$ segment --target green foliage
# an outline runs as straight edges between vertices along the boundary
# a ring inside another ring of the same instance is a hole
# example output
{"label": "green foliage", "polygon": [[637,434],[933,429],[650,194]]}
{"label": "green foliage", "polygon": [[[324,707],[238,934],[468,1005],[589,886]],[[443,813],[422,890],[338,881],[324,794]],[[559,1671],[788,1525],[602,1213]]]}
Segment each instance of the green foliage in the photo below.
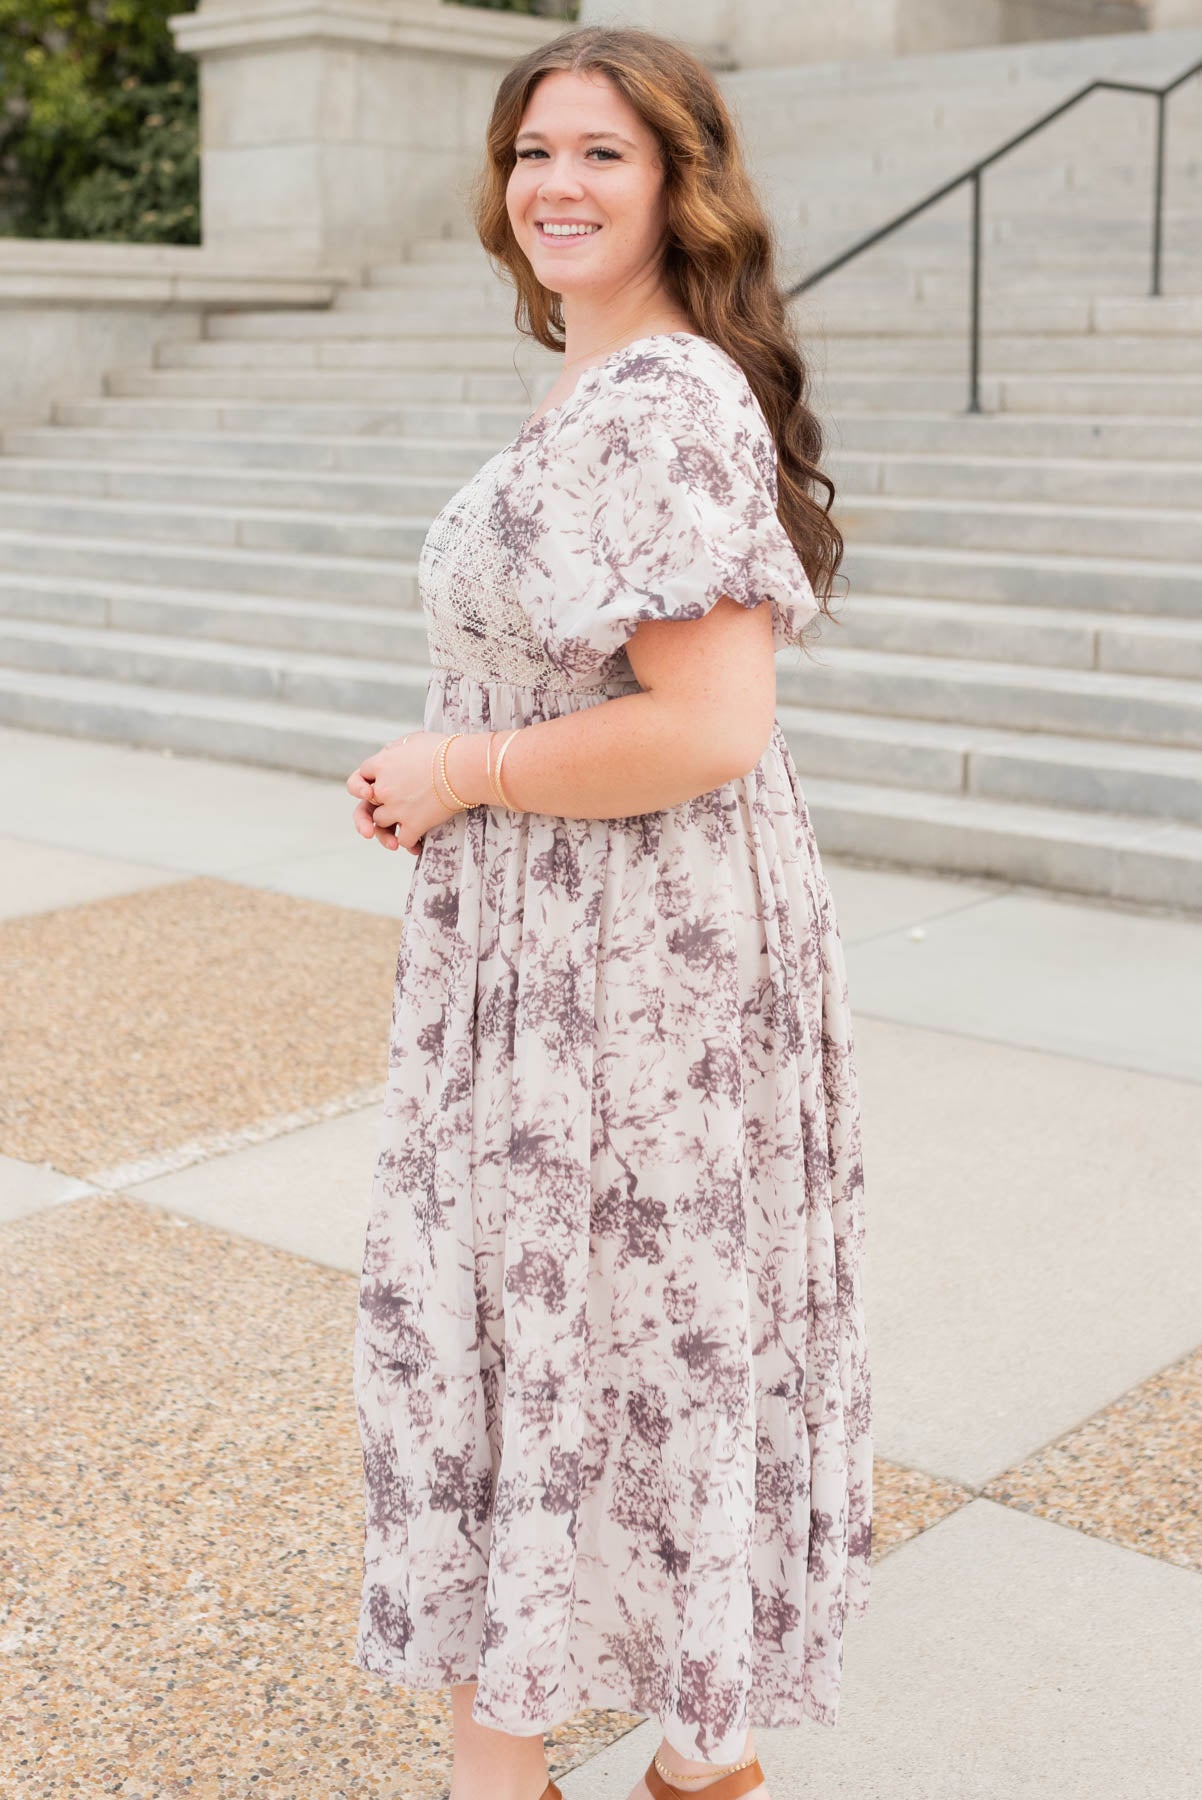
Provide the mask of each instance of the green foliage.
{"label": "green foliage", "polygon": [[0,0],[0,233],[26,237],[186,243],[200,242],[198,85],[195,60],[177,53],[166,20],[173,13],[192,10],[196,0]]}

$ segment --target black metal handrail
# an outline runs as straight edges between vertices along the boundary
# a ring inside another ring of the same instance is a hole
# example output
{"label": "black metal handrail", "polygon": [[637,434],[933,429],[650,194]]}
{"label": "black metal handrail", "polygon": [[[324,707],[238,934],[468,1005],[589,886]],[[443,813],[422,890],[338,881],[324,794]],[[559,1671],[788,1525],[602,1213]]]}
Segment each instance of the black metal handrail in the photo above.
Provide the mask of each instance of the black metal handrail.
{"label": "black metal handrail", "polygon": [[971,355],[969,413],[980,413],[980,318],[982,177],[985,170],[1096,91],[1107,90],[1151,95],[1157,99],[1157,120],[1151,297],[1161,297],[1166,116],[1168,95],[1202,71],[1201,59],[1163,87],[1100,78],[1094,80],[987,155],[787,290],[784,298],[792,300],[969,181],[972,185],[971,243],[972,247],[970,344]]}

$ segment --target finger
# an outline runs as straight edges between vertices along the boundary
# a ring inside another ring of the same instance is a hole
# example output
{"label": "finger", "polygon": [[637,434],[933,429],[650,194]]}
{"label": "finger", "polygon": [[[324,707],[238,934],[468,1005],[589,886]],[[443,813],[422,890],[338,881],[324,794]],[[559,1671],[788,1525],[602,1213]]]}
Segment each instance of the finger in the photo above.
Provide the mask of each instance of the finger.
{"label": "finger", "polygon": [[370,838],[373,834],[375,827],[375,823],[372,809],[366,801],[361,801],[354,811],[352,818],[355,830],[365,837]]}
{"label": "finger", "polygon": [[361,771],[357,770],[348,779],[346,784],[348,792],[355,796],[362,797],[372,792],[372,784],[362,775]]}

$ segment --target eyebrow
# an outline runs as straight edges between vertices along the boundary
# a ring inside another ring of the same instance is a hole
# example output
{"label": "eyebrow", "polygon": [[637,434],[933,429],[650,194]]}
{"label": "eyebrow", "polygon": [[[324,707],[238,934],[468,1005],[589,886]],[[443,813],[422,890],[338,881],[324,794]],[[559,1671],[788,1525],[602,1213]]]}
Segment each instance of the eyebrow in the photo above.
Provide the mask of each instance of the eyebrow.
{"label": "eyebrow", "polygon": [[[625,145],[633,150],[637,149],[636,145],[629,139],[614,131],[592,131],[579,133],[579,139],[583,141],[605,138]],[[547,142],[544,134],[536,131],[525,130],[517,134],[515,143],[524,139],[536,139],[542,142]]]}

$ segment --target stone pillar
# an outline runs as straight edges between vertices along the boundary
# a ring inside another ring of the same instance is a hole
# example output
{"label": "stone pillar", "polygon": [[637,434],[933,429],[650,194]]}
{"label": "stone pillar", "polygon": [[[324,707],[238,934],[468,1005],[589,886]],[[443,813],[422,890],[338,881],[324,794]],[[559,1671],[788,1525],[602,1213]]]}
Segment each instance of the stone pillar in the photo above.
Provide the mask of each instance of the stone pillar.
{"label": "stone pillar", "polygon": [[501,75],[519,56],[567,29],[561,21],[428,0],[203,0],[198,11],[170,17],[176,45],[200,61],[202,231],[204,247],[249,258],[256,265],[311,271],[398,258],[412,236],[466,236],[466,192],[484,154],[484,129]]}

